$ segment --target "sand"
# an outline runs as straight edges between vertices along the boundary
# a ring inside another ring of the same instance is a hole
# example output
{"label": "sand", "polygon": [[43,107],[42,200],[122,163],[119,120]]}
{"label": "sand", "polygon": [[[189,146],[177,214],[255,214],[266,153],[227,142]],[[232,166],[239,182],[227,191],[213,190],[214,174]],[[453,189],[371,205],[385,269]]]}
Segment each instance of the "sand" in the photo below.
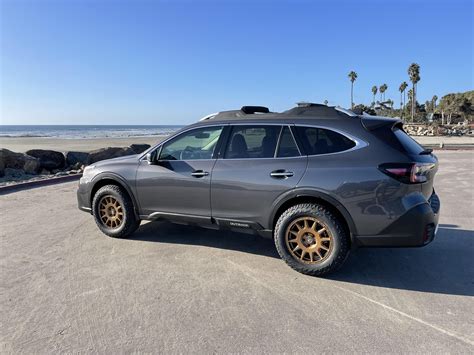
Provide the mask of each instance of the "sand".
{"label": "sand", "polygon": [[[164,139],[164,136],[150,136],[146,137],[109,138],[77,139],[46,138],[38,137],[16,137],[0,138],[0,148],[5,148],[17,152],[25,152],[30,149],[47,149],[59,151],[83,151],[85,152],[106,147],[124,147],[133,144],[139,144],[144,143],[153,145]],[[440,137],[420,136],[415,138],[421,145],[438,146],[442,142],[446,145],[474,145],[474,137],[454,137],[444,136]]]}
{"label": "sand", "polygon": [[0,141],[0,148],[5,148],[17,152],[25,152],[31,149],[46,149],[60,151],[64,152],[69,151],[81,151],[86,152],[105,147],[124,147],[129,146],[132,144],[144,144],[142,143],[153,145],[164,139],[164,136],[148,136],[146,137],[109,138],[76,139],[72,139],[27,137],[1,138]]}

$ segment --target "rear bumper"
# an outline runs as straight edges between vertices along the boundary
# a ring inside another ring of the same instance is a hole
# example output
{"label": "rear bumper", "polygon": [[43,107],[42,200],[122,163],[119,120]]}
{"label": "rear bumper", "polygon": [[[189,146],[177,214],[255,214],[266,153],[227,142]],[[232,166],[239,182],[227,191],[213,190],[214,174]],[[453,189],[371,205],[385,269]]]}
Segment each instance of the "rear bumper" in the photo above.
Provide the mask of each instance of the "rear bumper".
{"label": "rear bumper", "polygon": [[438,196],[434,193],[426,203],[415,206],[398,219],[391,224],[378,235],[364,236],[356,236],[355,239],[357,246],[362,247],[417,247],[424,246],[432,242],[435,236],[437,229],[439,217],[440,203]]}

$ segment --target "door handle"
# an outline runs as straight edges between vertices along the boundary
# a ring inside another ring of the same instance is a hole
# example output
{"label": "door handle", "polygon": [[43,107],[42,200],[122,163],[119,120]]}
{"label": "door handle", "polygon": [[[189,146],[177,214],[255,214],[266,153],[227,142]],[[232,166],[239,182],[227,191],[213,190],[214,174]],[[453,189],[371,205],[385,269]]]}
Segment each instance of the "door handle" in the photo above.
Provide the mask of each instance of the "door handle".
{"label": "door handle", "polygon": [[209,174],[208,172],[201,170],[196,170],[191,173],[191,176],[198,178],[208,176]]}
{"label": "door handle", "polygon": [[280,169],[281,170],[276,170],[271,172],[270,175],[272,178],[281,179],[285,179],[293,176],[294,174],[293,172]]}

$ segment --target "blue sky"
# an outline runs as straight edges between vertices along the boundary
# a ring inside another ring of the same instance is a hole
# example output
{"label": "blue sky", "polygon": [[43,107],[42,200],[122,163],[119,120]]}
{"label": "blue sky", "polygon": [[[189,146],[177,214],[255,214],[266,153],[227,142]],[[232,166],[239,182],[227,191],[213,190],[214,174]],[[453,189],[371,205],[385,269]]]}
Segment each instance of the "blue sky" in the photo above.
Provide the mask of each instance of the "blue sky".
{"label": "blue sky", "polygon": [[355,84],[355,101],[369,104],[372,100],[370,90],[373,85],[388,84],[387,97],[399,102],[398,88],[403,79],[408,82],[407,69],[412,61],[420,64],[419,102],[423,102],[434,94],[440,97],[449,92],[459,92],[473,89],[473,1],[448,0],[442,1],[226,1],[165,1],[59,0],[51,1],[1,0],[1,124],[181,124],[190,123],[211,112],[239,107],[243,105],[265,105],[276,111],[283,110],[302,100],[320,102],[326,99],[332,104],[348,107],[350,103],[350,83],[346,75],[353,69],[360,75]]}

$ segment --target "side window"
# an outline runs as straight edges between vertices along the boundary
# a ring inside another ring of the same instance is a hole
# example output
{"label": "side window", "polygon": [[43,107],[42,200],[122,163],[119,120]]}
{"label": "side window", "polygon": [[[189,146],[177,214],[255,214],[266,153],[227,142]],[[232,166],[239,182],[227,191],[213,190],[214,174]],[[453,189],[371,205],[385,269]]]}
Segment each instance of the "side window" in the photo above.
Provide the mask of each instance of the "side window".
{"label": "side window", "polygon": [[300,156],[299,150],[293,137],[288,126],[285,126],[281,134],[280,139],[278,150],[277,157],[293,157]]}
{"label": "side window", "polygon": [[186,160],[207,159],[211,159],[221,133],[223,127],[205,127],[186,132],[166,143],[164,145],[161,150],[159,160]]}
{"label": "side window", "polygon": [[321,128],[309,127],[296,127],[297,133],[308,155],[315,155],[341,152],[352,148],[355,146],[355,142],[341,134],[331,130]]}
{"label": "side window", "polygon": [[264,158],[270,158],[274,157],[277,142],[281,127],[279,126],[267,126],[258,125],[254,126],[233,126],[224,157],[226,159]]}

